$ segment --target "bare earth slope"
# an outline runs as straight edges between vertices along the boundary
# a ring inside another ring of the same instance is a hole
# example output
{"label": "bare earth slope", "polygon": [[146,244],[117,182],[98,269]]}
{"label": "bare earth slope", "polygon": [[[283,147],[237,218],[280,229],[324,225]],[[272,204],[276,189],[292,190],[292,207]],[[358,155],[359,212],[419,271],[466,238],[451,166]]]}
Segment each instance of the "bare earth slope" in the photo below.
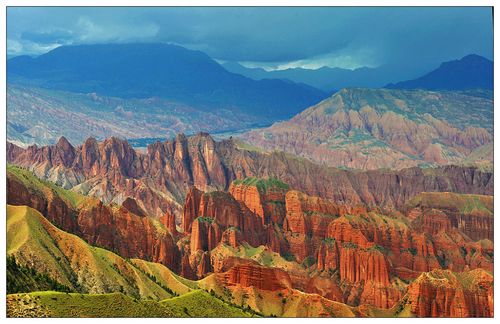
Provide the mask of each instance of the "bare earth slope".
{"label": "bare earth slope", "polygon": [[463,92],[441,92],[416,90],[362,89],[343,89],[327,99],[297,115],[289,121],[277,123],[268,128],[252,131],[243,135],[248,142],[264,149],[284,151],[332,166],[361,169],[402,168],[425,164],[439,165],[463,162],[472,152],[493,142],[493,100],[469,95]]}

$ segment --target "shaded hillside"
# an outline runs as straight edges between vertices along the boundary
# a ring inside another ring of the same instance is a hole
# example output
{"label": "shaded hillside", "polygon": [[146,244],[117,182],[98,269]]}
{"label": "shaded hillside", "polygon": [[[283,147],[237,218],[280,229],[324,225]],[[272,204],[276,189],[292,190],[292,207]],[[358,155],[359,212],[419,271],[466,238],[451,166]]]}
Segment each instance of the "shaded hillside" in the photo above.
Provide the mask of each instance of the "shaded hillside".
{"label": "shaded hillside", "polygon": [[220,108],[275,120],[289,117],[310,105],[324,98],[323,92],[309,86],[278,80],[268,80],[256,81],[227,71],[204,53],[169,44],[103,44],[94,45],[62,46],[35,58],[24,56],[13,58],[7,61],[8,82],[79,93],[96,93],[100,95],[125,98],[149,98],[158,97],[187,104],[208,111],[213,111]]}
{"label": "shaded hillside", "polygon": [[480,89],[488,89],[493,90],[493,62],[479,55],[471,54],[460,59],[442,63],[438,68],[419,78],[387,85],[386,88],[399,89],[416,89],[439,90],[453,90]]}

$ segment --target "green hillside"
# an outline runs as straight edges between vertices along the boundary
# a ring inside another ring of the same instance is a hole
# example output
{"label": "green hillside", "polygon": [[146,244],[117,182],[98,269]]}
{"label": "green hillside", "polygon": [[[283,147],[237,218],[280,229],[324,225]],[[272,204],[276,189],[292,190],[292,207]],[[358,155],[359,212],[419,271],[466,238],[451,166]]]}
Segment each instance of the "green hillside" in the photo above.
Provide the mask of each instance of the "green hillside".
{"label": "green hillside", "polygon": [[7,296],[7,315],[10,317],[171,317],[174,315],[167,308],[163,307],[157,302],[150,300],[137,300],[119,293],[103,294],[95,294],[91,295],[87,294],[65,293],[50,291],[44,292],[35,292],[27,294],[16,294]]}
{"label": "green hillside", "polygon": [[172,292],[161,286],[127,260],[107,250],[91,246],[77,236],[65,232],[55,227],[37,211],[27,206],[7,206],[7,254],[15,256],[16,260],[23,265],[30,264],[37,272],[45,274],[62,284],[76,291],[84,293],[98,293],[121,292],[134,298],[151,298],[155,300],[161,300],[172,296]]}

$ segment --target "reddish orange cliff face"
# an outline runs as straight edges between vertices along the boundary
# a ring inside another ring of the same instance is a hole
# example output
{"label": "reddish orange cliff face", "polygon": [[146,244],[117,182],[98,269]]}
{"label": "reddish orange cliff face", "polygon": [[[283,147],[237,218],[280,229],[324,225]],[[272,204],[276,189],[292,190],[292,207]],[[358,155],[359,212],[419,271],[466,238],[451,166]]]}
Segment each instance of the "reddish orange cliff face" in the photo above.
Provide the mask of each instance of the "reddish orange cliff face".
{"label": "reddish orange cliff face", "polygon": [[480,269],[457,274],[450,271],[434,270],[431,272],[422,274],[408,287],[407,300],[406,304],[410,306],[412,312],[420,317],[493,317],[493,276]]}
{"label": "reddish orange cliff face", "polygon": [[258,289],[275,291],[292,287],[290,276],[285,271],[273,268],[269,268],[250,264],[235,265],[226,272],[220,274],[219,276],[226,286],[231,286],[238,285],[244,287],[254,287]]}
{"label": "reddish orange cliff face", "polygon": [[[493,278],[487,273],[493,271],[493,200],[491,196],[439,193],[421,193],[408,202],[402,210],[389,212],[359,204],[342,204],[289,189],[274,179],[249,180],[233,183],[228,192],[214,190],[206,192],[191,186],[187,192],[178,232],[174,213],[167,212],[157,219],[148,214],[147,210],[132,197],[125,198],[120,206],[88,197],[76,204],[71,204],[54,189],[31,186],[14,176],[8,176],[8,204],[31,206],[40,211],[52,222],[66,231],[77,234],[91,244],[109,249],[127,258],[140,258],[161,263],[186,278],[201,279],[214,272],[222,285],[273,291],[296,289],[355,307],[365,305],[387,309],[406,308],[416,316],[493,316]],[[118,152],[109,157],[117,168],[127,162],[128,149],[111,141],[105,145]],[[96,152],[91,140],[85,150],[85,163],[91,163]],[[61,163],[71,157],[50,153]],[[182,162],[185,152],[180,146],[176,158]],[[210,156],[211,145],[198,147]]]}
{"label": "reddish orange cliff face", "polygon": [[[122,197],[132,197],[148,215],[160,217],[167,211],[172,212],[179,218],[183,211],[183,204],[189,188],[194,185],[204,191],[227,190],[233,180],[249,177],[268,178],[278,178],[294,188],[310,195],[324,198],[348,206],[365,205],[371,207],[402,208],[407,201],[419,193],[429,191],[448,191],[491,195],[493,191],[493,178],[491,172],[484,172],[472,167],[443,166],[432,172],[418,168],[411,168],[394,171],[377,170],[362,172],[345,171],[323,166],[304,160],[294,159],[283,153],[275,152],[268,154],[240,150],[232,140],[216,142],[205,132],[188,137],[181,134],[172,140],[149,145],[145,153],[136,152],[126,141],[116,138],[110,138],[102,142],[89,138],[81,146],[73,147],[64,137],[55,145],[40,147],[35,145],[24,149],[11,143],[7,144],[7,162],[32,170],[38,177],[52,181],[66,188],[72,188],[84,194],[94,196],[106,203],[121,203]],[[263,218],[274,217],[274,222],[279,224],[284,216],[280,190],[267,190],[263,193],[259,192],[261,205],[250,187],[244,189],[250,193],[237,193],[237,187],[233,192],[236,199],[248,203],[248,208]]]}

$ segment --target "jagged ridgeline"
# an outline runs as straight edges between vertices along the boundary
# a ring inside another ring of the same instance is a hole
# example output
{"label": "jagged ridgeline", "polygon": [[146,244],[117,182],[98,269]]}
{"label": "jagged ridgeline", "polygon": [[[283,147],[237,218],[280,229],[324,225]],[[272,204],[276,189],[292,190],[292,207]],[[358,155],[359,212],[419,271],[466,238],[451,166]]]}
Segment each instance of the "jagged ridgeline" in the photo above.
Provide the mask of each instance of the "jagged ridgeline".
{"label": "jagged ridgeline", "polygon": [[[9,272],[20,280],[12,281],[7,303],[10,316],[215,316],[386,316],[492,316],[493,226],[493,196],[457,193],[420,193],[388,213],[364,204],[336,202],[303,193],[275,177],[251,177],[233,181],[227,191],[217,190],[204,191],[191,187],[187,192],[180,221],[167,211],[159,218],[145,211],[130,196],[121,203],[103,203],[95,197],[79,194],[38,178],[31,171],[12,165],[8,167],[8,238]],[[57,290],[61,292],[21,293],[41,289]],[[100,306],[112,300],[116,307],[104,310]],[[456,190],[469,190],[474,187],[461,186]],[[433,307],[424,300],[436,300]],[[449,305],[465,305],[460,308]],[[467,295],[475,298],[463,299]]]}
{"label": "jagged ridgeline", "polygon": [[[421,192],[438,191],[484,194],[493,194],[493,178],[491,172],[471,166],[444,166],[433,168],[422,168],[416,167],[397,170],[377,170],[364,172],[343,170],[316,164],[310,161],[280,152],[259,152],[243,148],[234,140],[216,141],[205,132],[189,137],[180,134],[174,139],[149,145],[146,152],[135,151],[126,141],[113,137],[100,142],[92,138],[87,139],[82,145],[74,146],[62,137],[56,145],[23,149],[11,143],[7,145],[7,162],[32,170],[37,176],[79,193],[94,196],[106,203],[112,202],[121,204],[126,197],[134,198],[140,208],[149,214],[161,217],[166,210],[180,218],[187,191],[192,184],[203,191],[228,190],[232,181],[251,177],[277,179],[286,183],[292,188],[337,202],[375,206],[392,209],[402,207],[406,201]],[[380,184],[375,186],[370,183]]]}

